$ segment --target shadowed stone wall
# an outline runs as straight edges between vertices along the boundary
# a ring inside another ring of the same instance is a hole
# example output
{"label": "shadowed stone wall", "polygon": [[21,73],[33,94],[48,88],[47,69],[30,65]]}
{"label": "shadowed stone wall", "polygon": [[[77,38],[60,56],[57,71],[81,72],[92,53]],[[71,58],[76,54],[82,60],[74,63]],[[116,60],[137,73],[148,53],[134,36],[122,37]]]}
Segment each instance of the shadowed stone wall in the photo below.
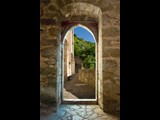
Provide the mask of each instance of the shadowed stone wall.
{"label": "shadowed stone wall", "polygon": [[65,40],[64,45],[64,81],[68,80],[67,79],[67,49],[68,45],[67,40]]}
{"label": "shadowed stone wall", "polygon": [[104,9],[103,7],[104,11],[102,14],[102,30],[103,54],[102,52],[103,56],[103,101],[104,111],[105,111],[112,114],[119,115],[120,107],[120,3],[118,0],[114,0],[112,3],[112,0],[106,0],[106,6]]}
{"label": "shadowed stone wall", "polygon": [[[68,20],[83,21],[93,21],[98,23],[98,32],[103,32],[94,37],[102,40],[98,45],[97,49],[99,52],[102,48],[102,52],[98,54],[98,79],[100,82],[98,86],[99,93],[98,94],[99,104],[104,111],[108,113],[114,114],[118,114],[120,106],[120,1],[118,0],[41,0],[40,9],[40,22],[41,20],[40,30],[41,34],[40,39],[40,68],[41,102],[48,104],[52,104],[59,105],[60,103],[61,79],[61,41],[64,34],[61,26],[61,22]],[[96,30],[90,27],[91,31],[96,35]],[[99,14],[101,10],[101,15]],[[102,25],[99,24],[102,22]]]}
{"label": "shadowed stone wall", "polygon": [[57,69],[58,64],[59,64],[57,60],[58,60],[59,56],[58,49],[61,49],[58,47],[60,43],[59,41],[60,37],[60,28],[61,28],[60,24],[60,20],[61,16],[59,11],[58,8],[57,3],[53,2],[50,0],[41,0],[40,7],[40,102],[49,105],[54,105],[56,108],[61,95],[57,95],[57,91],[60,89],[57,89],[59,81],[58,83],[57,79],[61,80],[60,79],[60,70]]}
{"label": "shadowed stone wall", "polygon": [[95,87],[95,70],[85,69],[79,69],[78,74],[78,80],[82,82],[83,83],[88,84],[86,85],[91,85]]}

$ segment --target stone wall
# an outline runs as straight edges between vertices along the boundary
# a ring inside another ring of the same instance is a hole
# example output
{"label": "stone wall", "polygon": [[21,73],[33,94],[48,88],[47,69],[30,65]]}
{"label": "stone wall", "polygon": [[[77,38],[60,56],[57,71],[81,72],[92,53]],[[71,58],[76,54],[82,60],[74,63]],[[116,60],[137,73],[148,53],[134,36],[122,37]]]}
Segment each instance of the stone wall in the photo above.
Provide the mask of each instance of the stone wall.
{"label": "stone wall", "polygon": [[[68,44],[67,45],[67,51],[63,51],[68,55],[66,55],[67,59],[67,76],[70,76],[75,73],[74,67],[75,67],[74,52],[74,41],[73,34],[73,30],[72,29],[68,31],[64,39],[65,39],[65,42],[66,40]],[[64,48],[66,47],[64,46],[63,46]]]}
{"label": "stone wall", "polygon": [[88,85],[96,86],[95,85],[95,70],[85,69],[79,69],[78,75],[78,79],[79,81]]}
{"label": "stone wall", "polygon": [[107,6],[103,13],[102,14],[102,32],[103,52],[102,50],[103,58],[103,101],[104,111],[105,111],[112,114],[119,114],[120,108],[120,2],[117,0],[113,1],[115,2],[109,2],[105,5]]}
{"label": "stone wall", "polygon": [[[99,24],[97,28],[98,32],[97,37],[95,28],[96,24],[93,25],[94,27],[89,26],[91,30],[95,35],[96,39],[102,39],[97,43],[98,57],[98,82],[99,80],[98,89],[99,93],[98,94],[99,103],[101,107],[105,112],[113,114],[118,114],[120,106],[120,0],[41,0],[40,9],[40,22],[41,20],[40,30],[41,34],[40,39],[40,62],[41,80],[40,78],[41,84],[41,101],[47,103],[54,104],[55,102],[58,106],[60,103],[61,79],[61,63],[61,42],[64,35],[62,25],[61,23],[66,20],[85,21],[95,21]],[[102,50],[102,52],[98,52]]]}
{"label": "stone wall", "polygon": [[67,50],[68,44],[66,39],[64,42],[64,81],[68,80],[67,79]]}
{"label": "stone wall", "polygon": [[75,73],[78,73],[79,69],[81,69],[83,65],[82,64],[82,60],[79,58],[81,57],[75,56]]}
{"label": "stone wall", "polygon": [[59,74],[60,74],[58,70],[57,72],[58,61],[57,63],[58,57],[58,47],[60,43],[59,44],[60,25],[60,14],[58,11],[57,4],[51,3],[51,0],[41,0],[40,7],[40,102],[45,104],[47,105],[51,105],[57,107],[57,84],[58,84],[57,79],[61,78],[60,77]]}

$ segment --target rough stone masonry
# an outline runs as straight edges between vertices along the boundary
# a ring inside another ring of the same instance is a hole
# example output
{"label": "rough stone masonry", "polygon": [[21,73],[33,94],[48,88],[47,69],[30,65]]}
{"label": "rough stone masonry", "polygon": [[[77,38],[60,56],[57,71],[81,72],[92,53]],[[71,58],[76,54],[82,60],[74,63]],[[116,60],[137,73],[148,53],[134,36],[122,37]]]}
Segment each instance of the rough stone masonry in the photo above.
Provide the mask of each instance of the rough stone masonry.
{"label": "rough stone masonry", "polygon": [[[61,101],[61,75],[61,38],[63,37],[63,33],[62,22],[65,21],[93,21],[98,23],[98,29],[97,27],[98,35],[97,39],[101,39],[97,50],[99,63],[98,75],[101,75],[97,78],[100,82],[99,87],[100,92],[98,93],[99,97],[98,102],[101,108],[107,113],[114,114],[118,114],[120,110],[120,0],[41,0],[40,3],[40,102],[47,105],[51,105],[58,108]],[[96,30],[93,30],[93,33],[96,32]]]}

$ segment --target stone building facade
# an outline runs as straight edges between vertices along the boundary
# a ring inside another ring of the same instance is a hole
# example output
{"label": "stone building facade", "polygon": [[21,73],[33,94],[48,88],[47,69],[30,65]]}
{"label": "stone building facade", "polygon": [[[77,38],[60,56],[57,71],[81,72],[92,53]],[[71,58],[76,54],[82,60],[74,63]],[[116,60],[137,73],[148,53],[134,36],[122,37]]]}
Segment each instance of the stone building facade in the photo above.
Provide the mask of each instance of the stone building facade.
{"label": "stone building facade", "polygon": [[74,36],[74,32],[73,30],[69,30],[66,35],[64,39],[64,47],[63,45],[64,49],[64,80],[67,80],[67,77],[73,75],[75,72],[75,65],[74,50],[74,39],[73,34]]}
{"label": "stone building facade", "polygon": [[97,51],[97,75],[96,73],[98,91],[96,96],[98,96],[97,103],[106,113],[113,114],[118,114],[120,110],[120,0],[41,0],[40,5],[40,92],[41,94],[40,99],[41,103],[44,103],[48,105],[51,105],[57,109],[61,103],[61,94],[62,88],[61,84],[62,78],[62,42],[64,37],[66,33],[70,28],[79,24],[83,25],[89,28],[95,36],[97,44],[96,53]]}

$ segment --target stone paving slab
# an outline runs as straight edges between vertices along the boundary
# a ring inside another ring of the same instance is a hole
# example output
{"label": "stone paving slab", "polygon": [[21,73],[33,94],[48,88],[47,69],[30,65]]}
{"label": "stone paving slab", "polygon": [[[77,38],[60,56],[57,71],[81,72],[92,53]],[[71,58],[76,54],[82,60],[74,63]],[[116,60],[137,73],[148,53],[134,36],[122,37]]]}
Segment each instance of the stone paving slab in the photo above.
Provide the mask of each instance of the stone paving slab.
{"label": "stone paving slab", "polygon": [[41,116],[41,119],[39,120],[118,120],[120,119],[116,117],[103,112],[103,110],[97,105],[61,105],[58,111],[56,112],[58,113],[53,113],[47,116]]}

